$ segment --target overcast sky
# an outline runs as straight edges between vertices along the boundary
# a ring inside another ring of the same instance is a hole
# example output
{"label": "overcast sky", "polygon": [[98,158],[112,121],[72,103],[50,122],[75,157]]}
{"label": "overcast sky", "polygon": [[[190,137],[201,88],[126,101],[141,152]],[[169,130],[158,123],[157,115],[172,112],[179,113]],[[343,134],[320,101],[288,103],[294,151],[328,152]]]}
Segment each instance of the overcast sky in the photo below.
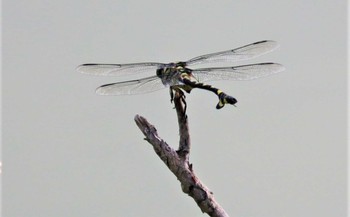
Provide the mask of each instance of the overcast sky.
{"label": "overcast sky", "polygon": [[114,63],[183,61],[199,55],[235,48],[257,41],[268,39],[277,41],[281,46],[276,51],[248,62],[231,63],[231,65],[265,62],[277,62],[286,66],[286,71],[270,77],[245,82],[219,81],[211,83],[238,99],[237,107],[229,105],[220,110],[216,110],[217,97],[208,91],[196,90],[187,96],[188,112],[192,145],[190,160],[197,175],[214,193],[215,197],[230,216],[255,217],[311,217],[346,216],[346,80],[346,0],[298,1],[183,1],[120,1],[116,0],[84,1],[4,0],[2,13],[3,57],[2,93],[3,105],[3,216],[13,217],[142,216],[203,216],[193,200],[182,192],[180,184],[157,156],[150,145],[143,138],[133,119],[137,113],[145,117],[158,129],[159,135],[175,148],[178,144],[178,132],[176,114],[166,89],[152,93],[133,96],[111,97],[99,96],[94,93],[96,86],[131,78],[87,76],[74,71],[79,64],[93,62]]}

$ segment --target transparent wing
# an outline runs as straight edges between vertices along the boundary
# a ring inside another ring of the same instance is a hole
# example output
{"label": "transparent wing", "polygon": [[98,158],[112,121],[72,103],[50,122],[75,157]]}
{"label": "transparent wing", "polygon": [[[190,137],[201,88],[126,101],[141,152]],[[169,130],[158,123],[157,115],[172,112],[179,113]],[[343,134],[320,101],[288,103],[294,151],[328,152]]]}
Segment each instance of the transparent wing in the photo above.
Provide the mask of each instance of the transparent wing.
{"label": "transparent wing", "polygon": [[270,52],[277,48],[278,46],[277,42],[268,40],[264,40],[266,41],[260,41],[231,50],[224,51],[205,55],[193,58],[186,62],[186,65],[189,66],[197,64],[202,64],[222,62],[234,62],[242,60],[246,60],[251,59],[256,57]]}
{"label": "transparent wing", "polygon": [[285,69],[282,65],[275,63],[260,63],[256,64],[244,65],[232,67],[210,68],[205,68],[192,70],[193,76],[200,82],[220,80],[250,80],[271,75],[282,71]]}
{"label": "transparent wing", "polygon": [[140,79],[121,82],[108,84],[101,86],[97,88],[96,93],[102,95],[126,95],[139,94],[144,93],[151,92],[162,89],[165,87],[161,81],[157,76],[153,76],[141,79]]}
{"label": "transparent wing", "polygon": [[147,62],[146,63],[142,63],[120,64],[85,64],[78,66],[76,70],[82,73],[87,74],[95,75],[110,76],[120,76],[146,72],[152,72],[155,74],[157,69],[163,66],[165,66],[165,64],[161,63]]}

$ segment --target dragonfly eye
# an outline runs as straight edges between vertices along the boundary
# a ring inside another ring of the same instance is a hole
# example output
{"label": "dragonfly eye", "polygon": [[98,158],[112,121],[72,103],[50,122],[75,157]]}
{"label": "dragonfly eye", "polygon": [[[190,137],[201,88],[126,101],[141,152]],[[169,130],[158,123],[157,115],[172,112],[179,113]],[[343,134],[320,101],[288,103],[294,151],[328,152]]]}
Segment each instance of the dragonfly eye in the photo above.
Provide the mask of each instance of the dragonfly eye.
{"label": "dragonfly eye", "polygon": [[162,68],[158,69],[157,69],[156,73],[158,77],[161,77],[163,74],[164,69]]}

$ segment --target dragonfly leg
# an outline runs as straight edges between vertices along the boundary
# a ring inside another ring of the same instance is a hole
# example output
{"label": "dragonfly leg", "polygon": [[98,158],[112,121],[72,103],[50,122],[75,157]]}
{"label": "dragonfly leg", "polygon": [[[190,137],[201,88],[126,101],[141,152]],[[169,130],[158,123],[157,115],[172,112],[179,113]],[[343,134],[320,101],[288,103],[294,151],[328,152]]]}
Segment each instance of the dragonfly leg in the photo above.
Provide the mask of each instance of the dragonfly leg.
{"label": "dragonfly leg", "polygon": [[174,92],[175,90],[171,87],[169,88],[170,96],[170,102],[173,103],[174,99]]}
{"label": "dragonfly leg", "polygon": [[171,104],[174,100],[174,96],[175,97],[174,93],[176,92],[180,92],[179,93],[182,99],[184,100],[186,96],[185,95],[183,91],[178,87],[174,86],[170,86],[169,90],[170,94],[170,98]]}
{"label": "dragonfly leg", "polygon": [[184,113],[186,113],[187,108],[187,104],[185,99],[186,97],[184,93],[180,88],[175,86],[172,86],[168,89],[170,90],[171,104],[174,100],[175,94],[179,94],[180,99],[184,105]]}
{"label": "dragonfly leg", "polygon": [[228,95],[221,90],[214,87],[210,85],[194,81],[192,81],[186,78],[183,78],[183,83],[193,88],[197,88],[204,89],[210,91],[214,93],[218,96],[219,100],[219,101],[216,107],[217,109],[221,109],[226,104],[230,104],[234,105],[238,102],[237,101],[234,97]]}

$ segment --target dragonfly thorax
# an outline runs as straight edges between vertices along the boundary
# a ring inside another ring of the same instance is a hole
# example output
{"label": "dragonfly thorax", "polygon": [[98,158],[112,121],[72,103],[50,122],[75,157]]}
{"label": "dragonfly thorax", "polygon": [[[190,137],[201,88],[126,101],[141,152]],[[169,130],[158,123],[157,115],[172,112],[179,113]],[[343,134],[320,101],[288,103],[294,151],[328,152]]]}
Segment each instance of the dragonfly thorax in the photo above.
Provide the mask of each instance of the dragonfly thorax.
{"label": "dragonfly thorax", "polygon": [[157,69],[156,73],[159,78],[161,79],[163,84],[167,86],[179,85],[181,83],[180,81],[181,79],[180,78],[183,73],[187,73],[189,74],[191,70],[185,67],[185,63],[183,62],[176,62],[178,63],[173,63],[167,64],[163,67]]}
{"label": "dragonfly thorax", "polygon": [[178,71],[180,72],[185,70],[186,63],[184,62],[176,62],[174,63],[164,64],[164,65],[156,70],[156,75],[160,78],[162,78],[165,72],[166,73]]}

